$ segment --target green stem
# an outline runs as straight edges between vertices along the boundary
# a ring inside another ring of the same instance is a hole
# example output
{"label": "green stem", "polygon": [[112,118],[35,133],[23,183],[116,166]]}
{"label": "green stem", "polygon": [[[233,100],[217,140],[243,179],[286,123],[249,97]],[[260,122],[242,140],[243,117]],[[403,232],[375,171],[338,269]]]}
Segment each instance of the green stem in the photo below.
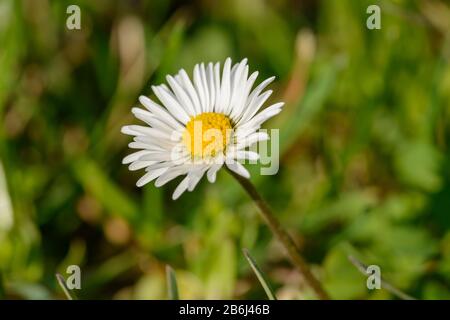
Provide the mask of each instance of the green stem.
{"label": "green stem", "polygon": [[315,293],[319,299],[328,300],[329,296],[322,287],[320,283],[311,272],[306,262],[300,254],[298,249],[293,240],[289,235],[282,227],[263,198],[259,194],[249,179],[247,179],[237,174],[230,170],[228,170],[233,177],[237,180],[253,200],[257,206],[262,217],[273,233],[280,242],[289,256],[292,262],[304,278],[306,282]]}

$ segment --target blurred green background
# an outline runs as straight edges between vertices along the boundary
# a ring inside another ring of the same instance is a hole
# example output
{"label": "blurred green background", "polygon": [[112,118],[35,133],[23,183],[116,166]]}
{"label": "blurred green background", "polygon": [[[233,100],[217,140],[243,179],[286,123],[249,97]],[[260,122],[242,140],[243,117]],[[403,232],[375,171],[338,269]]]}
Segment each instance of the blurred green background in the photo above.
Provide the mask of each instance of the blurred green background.
{"label": "blurred green background", "polygon": [[[195,62],[249,59],[250,71],[260,70],[260,80],[275,74],[273,101],[286,101],[285,110],[265,127],[280,128],[280,170],[276,176],[258,176],[258,167],[251,167],[252,179],[294,238],[314,271],[334,299],[394,299],[386,290],[367,290],[365,279],[346,258],[350,253],[368,264],[379,264],[383,276],[399,288],[419,299],[450,299],[450,146],[450,4],[441,0],[394,1],[312,0],[138,1],[97,1],[0,0],[0,298],[39,299],[64,299],[55,279],[55,272],[65,273],[67,265],[78,264],[82,271],[82,289],[76,293],[82,299],[166,299],[165,264],[175,268],[182,298],[225,299],[265,298],[265,294],[241,252],[247,247],[274,287],[279,299],[310,299],[314,297],[260,219],[255,208],[243,190],[224,170],[214,185],[204,181],[192,192],[173,202],[170,197],[178,180],[157,190],[152,184],[140,189],[134,186],[142,172],[130,172],[120,161],[128,152],[129,137],[120,134],[121,125],[135,123],[130,111],[140,94],[151,95],[150,85],[162,83],[167,75],[182,67],[190,72]],[[72,3],[81,7],[81,30],[66,30],[66,7]],[[381,5],[381,30],[366,29],[366,7],[371,4]]]}

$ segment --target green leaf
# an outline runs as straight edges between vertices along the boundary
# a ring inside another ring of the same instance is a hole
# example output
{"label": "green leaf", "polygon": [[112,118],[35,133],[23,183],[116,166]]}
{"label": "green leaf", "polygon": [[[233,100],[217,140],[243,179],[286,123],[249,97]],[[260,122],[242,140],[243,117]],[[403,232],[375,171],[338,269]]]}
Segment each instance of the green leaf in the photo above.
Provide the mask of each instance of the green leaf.
{"label": "green leaf", "polygon": [[73,169],[76,177],[86,190],[99,200],[111,214],[117,215],[129,221],[133,221],[136,217],[139,210],[133,201],[124,193],[120,187],[113,182],[99,165],[93,160],[87,157],[83,157],[73,162]]}
{"label": "green leaf", "polygon": [[114,256],[103,262],[99,265],[96,265],[95,269],[90,272],[84,277],[83,286],[83,292],[86,292],[86,296],[88,294],[96,293],[95,291],[102,286],[109,283],[119,279],[121,275],[133,268],[137,266],[137,256],[131,251],[129,250]]}
{"label": "green leaf", "polygon": [[15,281],[11,281],[13,282],[8,282],[7,286],[8,294],[11,294],[13,296],[18,296],[22,299],[31,300],[49,300],[54,298],[48,288],[42,284],[33,282]]}
{"label": "green leaf", "polygon": [[251,256],[248,250],[243,248],[243,252],[252,269],[256,275],[263,288],[267,295],[270,300],[277,300],[275,294],[272,289],[265,276],[261,270],[256,263],[256,262]]}
{"label": "green leaf", "polygon": [[398,148],[394,164],[401,180],[411,186],[427,191],[437,191],[442,185],[441,167],[443,158],[442,155],[436,146],[428,143],[414,141],[403,144]]}
{"label": "green leaf", "polygon": [[323,274],[322,281],[326,290],[330,295],[332,299],[360,299],[366,295],[367,291],[366,284],[366,280],[360,276],[358,270],[350,266],[347,256],[345,247],[341,244],[330,249],[325,258],[323,264]]}
{"label": "green leaf", "polygon": [[208,248],[207,259],[204,260],[207,266],[205,282],[205,293],[206,299],[229,299],[232,297],[235,288],[237,263],[236,260],[236,251],[234,243],[229,239],[225,238]]}

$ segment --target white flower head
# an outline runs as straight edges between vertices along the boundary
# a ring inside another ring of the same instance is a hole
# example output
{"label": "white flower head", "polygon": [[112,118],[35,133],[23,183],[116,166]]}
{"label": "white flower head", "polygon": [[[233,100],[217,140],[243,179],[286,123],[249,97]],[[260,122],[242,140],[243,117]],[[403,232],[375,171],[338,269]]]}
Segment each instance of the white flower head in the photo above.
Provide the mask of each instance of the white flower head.
{"label": "white flower head", "polygon": [[265,80],[252,90],[258,71],[248,75],[249,69],[246,58],[232,66],[231,58],[227,58],[221,71],[220,63],[197,64],[194,68],[192,82],[183,68],[174,76],[167,76],[167,85],[152,86],[152,90],[163,106],[144,96],[140,96],[139,100],[146,109],[133,108],[132,112],[137,118],[145,122],[146,126],[135,125],[123,126],[122,133],[134,136],[133,142],[129,143],[130,148],[140,150],[129,155],[123,159],[123,164],[129,164],[129,170],[145,169],[146,173],[136,183],[140,187],[155,179],[155,185],[159,187],[179,176],[185,176],[171,197],[176,200],[185,190],[192,191],[205,173],[211,183],[215,181],[217,171],[224,165],[241,176],[249,178],[250,174],[239,161],[246,159],[255,160],[259,159],[259,154],[248,149],[251,145],[269,139],[267,133],[259,132],[262,123],[280,112],[284,103],[277,103],[260,110],[271,94],[271,90],[262,92],[268,84],[273,81],[274,77]]}

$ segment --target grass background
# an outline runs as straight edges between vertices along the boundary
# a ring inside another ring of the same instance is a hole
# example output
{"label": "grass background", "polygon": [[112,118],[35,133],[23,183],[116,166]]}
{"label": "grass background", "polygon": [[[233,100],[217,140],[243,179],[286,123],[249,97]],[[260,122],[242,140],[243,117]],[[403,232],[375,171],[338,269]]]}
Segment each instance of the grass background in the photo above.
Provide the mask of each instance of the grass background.
{"label": "grass background", "polygon": [[[248,57],[251,71],[260,70],[259,80],[275,74],[273,101],[286,100],[285,110],[265,127],[280,128],[280,172],[274,176],[258,176],[258,167],[251,167],[252,179],[297,242],[311,266],[334,299],[393,299],[385,290],[367,290],[364,277],[346,260],[349,253],[367,263],[380,265],[383,277],[410,294],[421,299],[450,299],[450,131],[450,4],[444,0],[391,1],[313,0],[138,1],[93,1],[1,0],[0,11],[0,298],[64,298],[53,275],[76,263],[82,270],[82,290],[76,293],[81,298],[122,299],[166,299],[165,264],[175,268],[181,298],[266,298],[240,249],[247,247],[274,287],[279,299],[311,299],[312,295],[259,218],[251,201],[226,172],[221,172],[213,186],[206,181],[174,203],[170,198],[177,181],[157,190],[152,184],[140,189],[134,186],[141,172],[129,172],[120,160],[126,155],[129,138],[119,133],[122,125],[136,122],[129,112],[140,94],[151,95],[150,85],[163,82],[166,75],[182,67],[190,72],[195,62],[222,61],[229,56],[235,61]],[[366,29],[366,6],[376,3],[382,8],[382,30]],[[72,3],[81,6],[81,31],[66,30],[66,7]]]}

